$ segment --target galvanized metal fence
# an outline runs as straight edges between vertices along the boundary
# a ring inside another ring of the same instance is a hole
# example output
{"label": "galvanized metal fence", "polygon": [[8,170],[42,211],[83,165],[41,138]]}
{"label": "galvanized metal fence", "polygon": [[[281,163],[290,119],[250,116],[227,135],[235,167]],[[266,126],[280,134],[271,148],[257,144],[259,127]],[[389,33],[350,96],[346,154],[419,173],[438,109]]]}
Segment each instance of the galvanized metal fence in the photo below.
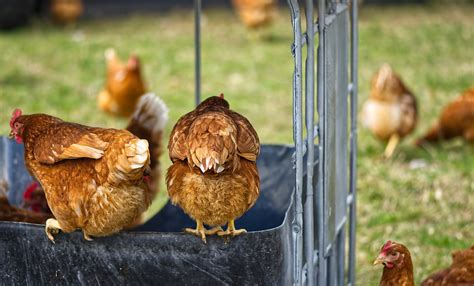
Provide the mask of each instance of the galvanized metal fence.
{"label": "galvanized metal fence", "polygon": [[[306,32],[302,33],[302,17],[298,0],[287,0],[290,8],[294,39],[291,49],[295,65],[293,77],[293,133],[295,148],[295,166],[296,170],[294,199],[295,205],[295,218],[292,223],[293,261],[293,280],[295,285],[355,285],[355,239],[356,217],[356,169],[357,147],[357,62],[358,56],[357,1],[343,0],[319,0],[317,6],[317,22],[314,21],[315,8],[312,0],[304,0]],[[195,0],[195,47],[196,59],[195,82],[196,86],[195,93],[196,104],[200,103],[200,26],[201,0]],[[303,52],[306,48],[306,60],[303,66]],[[317,59],[315,59],[315,45],[317,39]],[[307,136],[303,138],[303,121]],[[317,85],[317,97],[315,101],[315,81]],[[315,104],[317,108],[317,121],[315,121]]]}

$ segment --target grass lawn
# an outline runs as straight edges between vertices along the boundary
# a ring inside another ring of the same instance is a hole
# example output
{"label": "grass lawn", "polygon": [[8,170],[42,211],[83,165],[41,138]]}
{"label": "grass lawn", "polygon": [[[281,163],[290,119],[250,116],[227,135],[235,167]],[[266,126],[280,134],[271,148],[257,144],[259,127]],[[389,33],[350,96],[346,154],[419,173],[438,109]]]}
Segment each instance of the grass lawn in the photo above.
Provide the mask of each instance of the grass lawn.
{"label": "grass lawn", "polygon": [[[391,63],[418,97],[421,118],[415,133],[404,141],[392,159],[384,161],[381,157],[384,147],[364,129],[359,130],[357,262],[358,280],[360,285],[377,285],[382,270],[371,265],[383,242],[388,239],[405,243],[412,252],[417,283],[433,271],[450,264],[452,250],[467,247],[474,242],[474,148],[457,140],[424,150],[413,147],[412,142],[432,124],[443,105],[474,83],[474,5],[446,6],[365,7],[361,12],[360,31],[360,105],[367,96],[370,77],[383,62]],[[102,87],[105,73],[103,53],[106,48],[114,46],[122,57],[134,52],[141,56],[149,88],[163,98],[170,108],[170,123],[165,131],[168,135],[176,119],[193,107],[194,74],[193,22],[192,11],[175,11],[168,14],[152,15],[139,15],[109,20],[81,22],[76,28],[57,28],[41,22],[26,28],[0,34],[0,120],[0,134],[6,135],[9,131],[8,121],[12,110],[18,106],[26,113],[45,112],[70,120],[96,126],[125,127],[126,121],[107,116],[96,109],[96,96]],[[263,33],[264,41],[251,38],[231,11],[207,10],[203,18],[203,95],[208,96],[224,92],[234,109],[246,115],[254,125],[263,143],[292,143],[291,89],[293,64],[290,49],[292,37],[288,10],[281,10],[277,22]],[[166,197],[162,196],[149,213],[159,208]],[[166,168],[169,164],[166,154],[162,159]],[[412,162],[424,162],[419,169]]]}

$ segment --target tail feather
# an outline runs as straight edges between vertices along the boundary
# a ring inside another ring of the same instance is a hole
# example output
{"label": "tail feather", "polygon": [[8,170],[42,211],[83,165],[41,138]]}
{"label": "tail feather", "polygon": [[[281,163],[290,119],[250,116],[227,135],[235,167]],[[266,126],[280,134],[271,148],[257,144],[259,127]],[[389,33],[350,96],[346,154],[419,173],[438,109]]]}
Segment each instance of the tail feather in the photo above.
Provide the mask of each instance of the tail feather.
{"label": "tail feather", "polygon": [[155,192],[157,188],[160,175],[160,169],[159,158],[162,153],[163,146],[162,139],[164,129],[168,120],[168,109],[164,102],[157,96],[153,93],[147,93],[140,97],[134,112],[126,129],[136,136],[142,139],[146,139],[149,143],[151,172],[150,177],[150,188]]}

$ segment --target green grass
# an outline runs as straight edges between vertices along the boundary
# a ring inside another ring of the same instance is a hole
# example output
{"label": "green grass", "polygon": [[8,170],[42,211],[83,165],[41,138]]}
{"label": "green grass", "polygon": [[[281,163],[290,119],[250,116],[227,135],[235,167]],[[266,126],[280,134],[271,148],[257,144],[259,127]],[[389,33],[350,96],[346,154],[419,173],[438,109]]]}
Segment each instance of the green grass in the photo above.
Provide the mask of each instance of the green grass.
{"label": "green grass", "polygon": [[[359,130],[357,264],[359,285],[377,285],[382,269],[372,267],[371,263],[383,241],[390,239],[405,243],[412,251],[417,283],[432,271],[450,264],[452,250],[466,247],[474,242],[474,149],[458,140],[424,150],[413,147],[412,142],[432,124],[442,106],[474,83],[474,5],[442,7],[438,6],[366,7],[361,11],[360,32],[360,105],[367,96],[370,77],[383,62],[391,63],[418,97],[421,118],[415,133],[403,142],[391,160],[381,159],[384,146],[363,129]],[[170,108],[170,122],[174,123],[178,117],[192,108],[194,84],[193,65],[193,11],[174,11],[168,14],[133,16],[119,19],[83,22],[76,28],[57,28],[41,22],[26,28],[0,34],[0,120],[0,135],[9,133],[8,121],[13,108],[21,107],[25,113],[46,112],[69,120],[97,126],[124,127],[126,122],[98,112],[95,97],[102,87],[104,79],[103,50],[114,46],[122,57],[132,52],[141,56],[149,88],[163,98]],[[264,41],[251,38],[231,12],[214,10],[205,12],[203,23],[203,95],[208,96],[224,92],[234,109],[246,115],[254,125],[263,143],[292,143],[291,92],[293,62],[289,51],[292,38],[288,10],[281,10],[276,24],[263,32]],[[426,165],[421,168],[411,168],[413,160],[422,160]],[[163,165],[169,165],[167,156],[162,156]],[[158,209],[163,197],[151,210]],[[166,135],[173,125],[168,124]]]}

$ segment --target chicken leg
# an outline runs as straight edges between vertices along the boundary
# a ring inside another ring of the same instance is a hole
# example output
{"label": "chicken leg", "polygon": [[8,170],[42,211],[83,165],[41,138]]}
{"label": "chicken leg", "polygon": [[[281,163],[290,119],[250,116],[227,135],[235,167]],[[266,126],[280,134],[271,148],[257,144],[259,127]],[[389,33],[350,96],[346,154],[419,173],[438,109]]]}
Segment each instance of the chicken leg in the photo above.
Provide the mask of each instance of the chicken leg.
{"label": "chicken leg", "polygon": [[400,140],[400,136],[396,133],[391,136],[387,145],[384,152],[384,155],[387,159],[391,157],[394,151]]}
{"label": "chicken leg", "polygon": [[61,228],[57,220],[52,218],[48,218],[45,225],[45,231],[48,238],[48,239],[54,243],[55,243],[53,234],[58,234],[61,229]]}
{"label": "chicken leg", "polygon": [[232,237],[248,232],[244,229],[238,229],[238,231],[235,227],[234,220],[232,220],[228,222],[228,223],[226,231],[221,231],[217,232],[217,235],[220,236],[232,236]]}
{"label": "chicken leg", "polygon": [[206,239],[206,235],[213,235],[222,231],[222,228],[219,226],[213,228],[209,230],[206,229],[203,224],[202,221],[198,220],[196,220],[196,229],[189,228],[185,228],[184,231],[184,232],[192,234],[197,236],[201,238],[204,243],[207,243]]}

